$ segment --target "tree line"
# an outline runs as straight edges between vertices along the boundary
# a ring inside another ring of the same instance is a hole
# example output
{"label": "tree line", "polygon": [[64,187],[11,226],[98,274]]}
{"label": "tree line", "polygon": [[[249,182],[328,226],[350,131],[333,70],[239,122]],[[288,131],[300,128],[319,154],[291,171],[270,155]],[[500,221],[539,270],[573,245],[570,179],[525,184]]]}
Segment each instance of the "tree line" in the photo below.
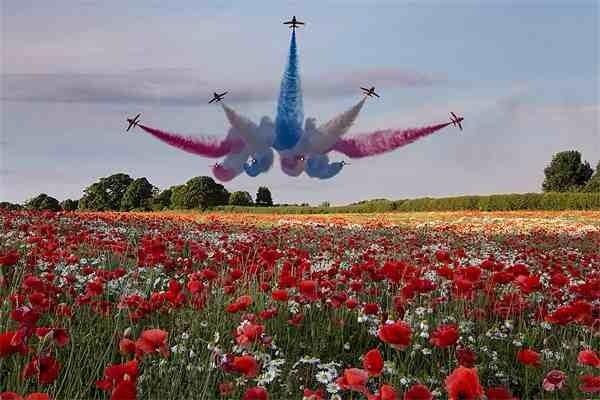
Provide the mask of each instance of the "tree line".
{"label": "tree line", "polygon": [[[310,207],[305,203],[298,205],[279,204],[281,211],[289,206],[289,212],[305,212],[313,210],[317,212],[343,212],[347,208],[357,212],[439,210],[464,210],[575,209],[595,209],[600,208],[595,194],[600,193],[600,161],[594,171],[588,161],[583,161],[580,151],[571,150],[555,153],[550,162],[544,169],[544,179],[541,187],[544,194],[535,193],[482,196],[464,196],[436,199],[424,198],[420,199],[391,201],[384,199],[365,201],[342,207],[329,207],[329,202],[324,202],[318,207]],[[181,185],[176,185],[160,191],[144,177],[135,179],[124,173],[118,173],[100,179],[83,190],[84,194],[79,200],[67,199],[61,202],[53,197],[43,193],[26,202],[23,207],[28,209],[45,210],[91,210],[102,211],[117,210],[121,211],[142,210],[193,209],[212,209],[217,207],[222,210],[235,211],[236,207],[242,211],[247,207],[260,207],[273,206],[270,190],[266,187],[259,187],[254,200],[248,191],[229,192],[225,187],[207,176],[194,177]],[[0,202],[0,208],[17,209],[23,206],[6,202]],[[585,193],[595,193],[586,197]]]}
{"label": "tree line", "polygon": [[239,206],[272,206],[273,202],[270,190],[266,187],[262,186],[258,188],[255,201],[247,191],[235,191],[231,193],[222,185],[215,182],[213,178],[206,176],[195,177],[180,185],[176,185],[161,191],[144,177],[135,179],[124,173],[117,173],[100,179],[84,189],[82,197],[78,200],[68,199],[60,202],[55,198],[43,193],[27,201],[23,206],[6,202],[0,203],[0,208],[18,209],[23,207],[27,209],[61,211],[87,210],[98,211],[156,211],[174,209],[197,209],[204,210],[226,205]]}

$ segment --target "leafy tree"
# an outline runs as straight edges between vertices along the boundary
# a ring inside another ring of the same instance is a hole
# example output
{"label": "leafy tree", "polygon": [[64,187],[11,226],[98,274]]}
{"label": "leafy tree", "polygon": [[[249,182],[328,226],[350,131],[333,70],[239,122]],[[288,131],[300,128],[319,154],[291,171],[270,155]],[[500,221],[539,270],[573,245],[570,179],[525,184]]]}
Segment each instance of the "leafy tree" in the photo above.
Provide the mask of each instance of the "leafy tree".
{"label": "leafy tree", "polygon": [[119,173],[107,177],[101,178],[98,182],[94,183],[84,190],[84,195],[79,203],[79,209],[104,210],[116,210],[120,209],[121,201],[128,187],[134,181],[128,174]]}
{"label": "leafy tree", "polygon": [[204,209],[220,205],[227,205],[229,198],[229,193],[222,184],[217,184],[212,178],[205,176],[191,178],[185,185],[175,187],[172,191],[171,198],[171,203],[173,208],[181,208],[186,209],[199,208]]}
{"label": "leafy tree", "polygon": [[19,204],[7,202],[3,201],[5,202],[0,202],[0,209],[2,209],[12,211],[20,210],[24,207]]}
{"label": "leafy tree", "polygon": [[259,206],[271,206],[274,204],[273,203],[270,190],[266,187],[261,187],[258,188],[258,189],[256,197],[256,205]]}
{"label": "leafy tree", "polygon": [[77,210],[78,206],[78,200],[68,199],[67,199],[60,203],[60,204],[63,210],[68,211],[73,211]]}
{"label": "leafy tree", "polygon": [[78,208],[82,210],[95,210],[99,211],[110,210],[110,203],[108,195],[100,182],[97,182],[84,189],[84,194],[78,203]]}
{"label": "leafy tree", "polygon": [[182,209],[187,208],[185,205],[185,196],[187,189],[186,184],[182,185],[177,185],[170,188],[171,192],[170,202],[171,204],[171,208],[176,209]]}
{"label": "leafy tree", "polygon": [[157,189],[144,177],[132,181],[127,188],[121,200],[120,209],[126,211],[134,209],[140,209],[149,210],[151,207],[152,199]]}
{"label": "leafy tree", "polygon": [[238,191],[231,193],[231,194],[229,198],[229,204],[232,205],[245,206],[249,206],[253,204],[253,201],[251,196],[248,192],[244,191]]}
{"label": "leafy tree", "polygon": [[155,210],[160,210],[169,209],[171,206],[171,198],[173,191],[174,186],[170,188],[166,189],[156,195],[153,200],[153,204],[152,208]]}
{"label": "leafy tree", "polygon": [[587,183],[585,187],[584,186],[584,191],[589,192],[600,192],[600,161],[599,161],[594,174]]}
{"label": "leafy tree", "polygon": [[548,192],[561,192],[577,190],[583,187],[593,174],[593,171],[587,161],[584,164],[581,160],[581,154],[577,151],[563,151],[555,154],[550,164],[544,169],[545,177],[542,187],[543,191]]}
{"label": "leafy tree", "polygon": [[61,209],[60,205],[58,200],[44,193],[43,193],[30,200],[26,203],[26,208],[32,210],[45,210],[60,211]]}

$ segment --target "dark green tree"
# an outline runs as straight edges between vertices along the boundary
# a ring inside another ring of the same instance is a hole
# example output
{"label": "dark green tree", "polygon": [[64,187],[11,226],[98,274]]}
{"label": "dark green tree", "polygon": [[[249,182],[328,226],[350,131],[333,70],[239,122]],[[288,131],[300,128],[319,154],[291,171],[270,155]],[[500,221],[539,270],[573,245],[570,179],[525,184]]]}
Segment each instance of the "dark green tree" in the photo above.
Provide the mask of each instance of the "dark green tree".
{"label": "dark green tree", "polygon": [[68,199],[67,199],[60,203],[60,204],[63,210],[68,211],[72,211],[77,210],[78,206],[78,200]]}
{"label": "dark green tree", "polygon": [[97,182],[91,185],[84,190],[84,195],[79,203],[79,208],[102,211],[107,210],[119,210],[123,196],[128,187],[133,180],[129,175],[123,173],[119,173],[110,176],[102,178]]}
{"label": "dark green tree", "polygon": [[144,177],[132,181],[127,188],[121,200],[120,209],[126,211],[136,209],[151,210],[152,199],[157,189]]}
{"label": "dark green tree", "polygon": [[0,209],[8,210],[13,211],[20,210],[24,207],[19,204],[7,202],[3,201],[4,202],[0,202]]}
{"label": "dark green tree", "polygon": [[153,200],[153,204],[152,208],[155,210],[163,210],[171,208],[171,198],[173,191],[174,186],[162,191],[155,196]]}
{"label": "dark green tree", "polygon": [[186,208],[198,208],[205,209],[220,205],[227,205],[229,198],[229,193],[222,184],[217,184],[211,177],[205,176],[191,178],[186,184],[186,190],[184,198],[184,203],[186,204]]}
{"label": "dark green tree", "polygon": [[229,193],[222,184],[217,184],[212,178],[205,176],[191,178],[185,185],[179,186],[172,188],[171,201],[172,207],[178,209],[189,209],[196,208],[205,209],[220,205],[224,205],[228,204],[229,197]]}
{"label": "dark green tree", "polygon": [[44,193],[42,193],[27,202],[25,206],[27,209],[34,210],[45,210],[60,211],[61,209],[60,205],[58,200]]}
{"label": "dark green tree", "polygon": [[587,183],[585,187],[584,186],[584,191],[589,192],[600,192],[600,161],[599,161],[594,174]]}
{"label": "dark green tree", "polygon": [[544,170],[545,178],[542,187],[543,191],[548,192],[558,192],[573,191],[581,189],[592,176],[593,171],[588,162],[582,162],[581,155],[578,151],[565,151],[554,154],[551,162]]}
{"label": "dark green tree", "polygon": [[229,198],[229,204],[232,205],[245,206],[249,206],[253,204],[253,201],[251,196],[248,192],[244,191],[238,191],[231,193],[231,194]]}
{"label": "dark green tree", "polygon": [[177,185],[170,188],[171,192],[170,202],[171,204],[171,208],[176,209],[183,209],[187,208],[185,202],[185,196],[187,189],[186,184],[182,185]]}
{"label": "dark green tree", "polygon": [[256,205],[259,206],[271,206],[274,204],[273,203],[270,190],[266,187],[261,186],[258,189],[256,197]]}

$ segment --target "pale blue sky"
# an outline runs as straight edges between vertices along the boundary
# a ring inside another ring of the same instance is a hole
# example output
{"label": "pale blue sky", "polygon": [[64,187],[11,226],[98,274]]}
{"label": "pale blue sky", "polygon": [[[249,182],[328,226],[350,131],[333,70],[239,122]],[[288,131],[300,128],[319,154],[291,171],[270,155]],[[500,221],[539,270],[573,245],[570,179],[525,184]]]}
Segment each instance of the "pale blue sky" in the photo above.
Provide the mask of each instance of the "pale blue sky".
{"label": "pale blue sky", "polygon": [[221,109],[204,104],[213,89],[230,89],[229,105],[254,119],[274,114],[278,86],[285,62],[290,33],[280,22],[294,14],[308,23],[298,36],[305,100],[305,115],[324,121],[359,100],[358,83],[376,85],[383,98],[368,102],[350,134],[388,127],[409,127],[443,121],[451,109],[466,116],[463,133],[450,129],[383,156],[355,161],[331,181],[287,177],[276,164],[270,173],[254,179],[243,175],[225,185],[231,190],[248,190],[254,194],[258,185],[269,185],[277,202],[343,203],[376,197],[400,198],[417,196],[539,191],[543,168],[556,150],[577,149],[594,165],[600,159],[598,2],[594,1],[320,1],[178,1],[175,6],[164,1],[72,1],[2,1],[2,55],[0,200],[22,201],[42,191],[60,198],[79,198],[84,187],[102,176],[123,171],[135,177],[144,176],[162,189],[198,175],[210,175],[211,159],[203,159],[171,148],[140,132],[124,135],[124,116],[142,111],[144,121],[150,125],[186,133],[225,135],[228,127]]}

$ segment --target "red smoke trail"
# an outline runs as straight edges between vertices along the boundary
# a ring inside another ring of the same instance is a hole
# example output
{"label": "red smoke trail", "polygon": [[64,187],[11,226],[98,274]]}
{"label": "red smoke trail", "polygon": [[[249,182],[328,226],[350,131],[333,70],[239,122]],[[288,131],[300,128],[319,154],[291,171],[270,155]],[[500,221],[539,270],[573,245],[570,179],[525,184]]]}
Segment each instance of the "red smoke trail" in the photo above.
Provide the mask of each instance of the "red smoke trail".
{"label": "red smoke trail", "polygon": [[336,142],[332,149],[344,154],[351,158],[359,158],[381,154],[409,144],[419,139],[434,133],[451,124],[451,122],[424,127],[407,129],[403,130],[389,129],[377,131],[372,133],[359,135],[351,138],[341,139]]}
{"label": "red smoke trail", "polygon": [[220,139],[213,137],[194,138],[164,131],[138,124],[138,126],[151,135],[160,140],[170,145],[190,153],[206,157],[218,158],[226,155],[230,153],[239,151],[245,143],[239,139],[228,138]]}

